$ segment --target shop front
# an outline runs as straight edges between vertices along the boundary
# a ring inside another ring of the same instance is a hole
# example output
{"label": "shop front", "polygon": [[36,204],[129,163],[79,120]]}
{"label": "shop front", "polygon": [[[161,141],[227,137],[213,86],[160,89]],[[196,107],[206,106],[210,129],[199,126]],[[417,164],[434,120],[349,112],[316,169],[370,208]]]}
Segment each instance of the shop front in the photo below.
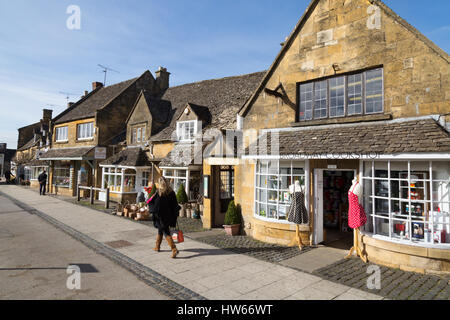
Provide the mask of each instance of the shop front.
{"label": "shop front", "polygon": [[24,165],[24,171],[25,179],[30,182],[30,187],[35,188],[39,188],[39,183],[38,178],[41,173],[45,170],[47,174],[47,191],[49,187],[49,169],[50,167],[48,162],[44,161],[34,160]]}
{"label": "shop front", "polygon": [[[158,172],[155,167],[154,160],[149,159],[145,151],[138,147],[129,147],[107,159],[100,164],[102,172],[102,182],[101,187],[104,189],[109,188],[110,192],[110,199],[117,202],[126,203],[126,202],[135,203],[139,193],[143,192],[145,187],[149,186],[150,182],[158,177]],[[106,192],[99,192],[99,200],[106,200]]]}
{"label": "shop front", "polygon": [[[305,205],[309,215],[308,223],[299,226],[303,244],[333,246],[348,251],[353,245],[353,230],[349,227],[348,214],[349,210],[348,193],[355,180],[359,181],[363,191],[360,201],[364,208],[368,221],[359,231],[360,247],[370,261],[403,269],[424,272],[450,272],[450,153],[449,136],[432,118],[422,120],[386,121],[340,127],[329,126],[282,130],[277,134],[279,139],[278,154],[246,154],[235,169],[237,182],[235,200],[243,207],[244,232],[261,241],[286,245],[290,245],[295,235],[296,225],[288,221],[289,210],[292,202],[290,187],[298,181],[305,196]],[[411,140],[398,145],[398,139],[407,135]],[[259,139],[258,143],[267,143],[268,139]],[[433,134],[432,143],[426,138]],[[265,150],[271,151],[270,142]],[[385,132],[397,132],[398,136]],[[276,129],[267,131],[273,133]]]}

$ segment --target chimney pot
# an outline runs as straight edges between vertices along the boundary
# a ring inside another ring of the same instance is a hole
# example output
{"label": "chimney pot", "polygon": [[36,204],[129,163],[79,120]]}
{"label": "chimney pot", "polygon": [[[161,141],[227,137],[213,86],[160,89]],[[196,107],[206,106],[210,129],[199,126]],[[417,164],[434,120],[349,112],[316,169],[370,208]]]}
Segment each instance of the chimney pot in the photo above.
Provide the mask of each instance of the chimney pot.
{"label": "chimney pot", "polygon": [[84,96],[87,96],[89,92],[86,90],[84,92]]}
{"label": "chimney pot", "polygon": [[99,82],[93,82],[92,85],[92,90],[94,90],[98,88],[103,87],[103,83]]}
{"label": "chimney pot", "polygon": [[68,102],[67,107],[70,108],[73,104],[74,106],[74,102]]}

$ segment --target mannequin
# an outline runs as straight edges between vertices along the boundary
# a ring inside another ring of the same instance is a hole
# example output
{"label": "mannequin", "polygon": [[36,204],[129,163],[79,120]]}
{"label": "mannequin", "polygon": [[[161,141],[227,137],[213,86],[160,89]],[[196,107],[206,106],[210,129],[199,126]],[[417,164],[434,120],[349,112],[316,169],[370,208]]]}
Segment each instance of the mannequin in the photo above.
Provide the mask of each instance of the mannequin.
{"label": "mannequin", "polygon": [[[367,257],[364,255],[359,246],[359,227],[354,229],[354,244],[346,258],[350,258],[353,254],[353,252],[356,252],[356,255],[360,257],[366,264],[367,262]],[[360,207],[362,207],[363,201],[363,194],[361,185],[359,182],[357,177],[356,176],[352,182],[352,185],[349,191],[349,202],[352,195],[350,194],[353,194],[357,196]]]}
{"label": "mannequin", "polygon": [[[303,216],[306,209],[305,207],[304,209],[304,203],[302,203],[296,204],[297,200],[293,198],[296,197],[296,193],[300,193],[299,197],[304,199],[304,190],[300,183],[300,181],[296,180],[294,184],[289,186],[290,194],[291,194],[293,199],[293,203],[291,204],[290,212],[288,220],[300,217],[295,216],[291,216],[292,212],[291,211],[293,210],[297,210],[299,209],[295,208],[292,207],[296,205],[303,206],[301,210],[303,214]],[[301,238],[300,233],[300,228],[298,223],[296,223],[296,234],[295,238],[291,241],[290,246],[297,245],[302,252],[304,245]],[[294,222],[295,221],[291,220],[290,222]]]}

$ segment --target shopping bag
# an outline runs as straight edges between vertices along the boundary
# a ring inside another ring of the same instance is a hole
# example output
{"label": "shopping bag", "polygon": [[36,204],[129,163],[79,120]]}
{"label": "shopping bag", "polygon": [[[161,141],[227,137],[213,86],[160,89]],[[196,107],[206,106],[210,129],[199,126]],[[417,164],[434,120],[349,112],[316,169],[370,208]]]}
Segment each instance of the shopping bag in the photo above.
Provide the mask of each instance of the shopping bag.
{"label": "shopping bag", "polygon": [[183,243],[184,241],[184,237],[183,233],[179,228],[178,224],[177,222],[177,227],[172,232],[172,238],[174,242],[179,243]]}

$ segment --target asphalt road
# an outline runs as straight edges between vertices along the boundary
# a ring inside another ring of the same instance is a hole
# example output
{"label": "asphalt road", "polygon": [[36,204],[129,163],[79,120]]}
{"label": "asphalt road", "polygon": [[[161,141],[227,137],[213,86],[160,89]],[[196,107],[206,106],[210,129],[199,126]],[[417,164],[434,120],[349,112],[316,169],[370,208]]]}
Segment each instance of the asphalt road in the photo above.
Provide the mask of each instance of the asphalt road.
{"label": "asphalt road", "polygon": [[[101,299],[150,300],[166,300],[169,299],[140,280],[133,274],[86,247],[82,244],[38,217],[23,210],[7,199],[0,196],[0,300],[21,299],[70,299],[97,300]],[[69,265],[77,265],[81,271],[78,278],[73,270],[67,271]],[[80,283],[80,289],[75,288]]]}

